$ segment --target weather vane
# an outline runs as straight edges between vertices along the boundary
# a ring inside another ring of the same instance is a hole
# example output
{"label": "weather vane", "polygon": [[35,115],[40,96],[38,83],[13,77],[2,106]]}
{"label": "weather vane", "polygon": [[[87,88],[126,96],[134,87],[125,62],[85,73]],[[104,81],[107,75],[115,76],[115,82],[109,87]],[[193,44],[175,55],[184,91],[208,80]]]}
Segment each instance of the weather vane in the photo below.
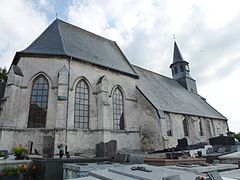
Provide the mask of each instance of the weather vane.
{"label": "weather vane", "polygon": [[56,20],[58,17],[58,13],[56,13]]}
{"label": "weather vane", "polygon": [[176,38],[175,34],[173,34],[173,35],[173,39],[175,42]]}

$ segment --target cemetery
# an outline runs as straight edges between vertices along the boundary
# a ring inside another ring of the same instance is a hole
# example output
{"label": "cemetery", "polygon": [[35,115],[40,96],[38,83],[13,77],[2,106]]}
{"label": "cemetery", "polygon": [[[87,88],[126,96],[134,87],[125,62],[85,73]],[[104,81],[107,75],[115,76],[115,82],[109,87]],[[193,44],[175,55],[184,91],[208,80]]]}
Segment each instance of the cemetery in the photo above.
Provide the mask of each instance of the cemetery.
{"label": "cemetery", "polygon": [[240,145],[231,135],[227,136],[220,135],[209,139],[210,144],[201,143],[189,145],[186,139],[179,139],[176,147],[153,152],[145,152],[138,150],[132,150],[125,148],[117,151],[117,140],[111,140],[105,143],[103,142],[96,144],[95,152],[84,153],[68,154],[66,146],[59,148],[59,153],[54,154],[54,146],[52,142],[52,137],[48,136],[44,137],[42,154],[38,154],[37,150],[32,150],[33,142],[29,142],[27,146],[19,145],[13,149],[14,155],[6,150],[0,150],[1,157],[0,162],[0,180],[6,177],[10,177],[17,180],[22,179],[36,180],[49,179],[53,180],[64,179],[82,180],[91,179],[144,179],[148,180],[161,179],[165,180],[200,179],[218,180],[221,179],[230,180],[239,179],[240,175]]}

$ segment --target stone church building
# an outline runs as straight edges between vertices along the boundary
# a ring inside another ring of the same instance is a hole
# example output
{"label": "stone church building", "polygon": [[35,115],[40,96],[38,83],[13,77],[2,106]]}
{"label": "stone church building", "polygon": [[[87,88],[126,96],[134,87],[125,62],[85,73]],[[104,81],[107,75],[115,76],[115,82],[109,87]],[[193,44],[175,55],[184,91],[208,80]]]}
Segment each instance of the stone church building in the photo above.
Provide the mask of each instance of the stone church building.
{"label": "stone church building", "polygon": [[197,92],[196,82],[190,75],[189,63],[183,58],[175,41],[174,46],[173,61],[170,67],[173,78],[169,78],[137,66],[132,65],[115,42],[102,37],[77,27],[58,19],[56,19],[31,45],[24,50],[16,53],[9,71],[4,97],[1,102],[0,131],[0,149],[9,149],[18,144],[26,145],[29,141],[33,141],[33,147],[42,152],[43,136],[54,136],[55,150],[58,144],[63,142],[67,143],[69,152],[78,152],[94,150],[96,144],[102,141],[117,140],[117,148],[139,149],[150,151],[177,146],[177,140],[186,137],[190,145],[199,142],[208,142],[208,138],[226,133],[228,129],[227,119],[210,105]]}

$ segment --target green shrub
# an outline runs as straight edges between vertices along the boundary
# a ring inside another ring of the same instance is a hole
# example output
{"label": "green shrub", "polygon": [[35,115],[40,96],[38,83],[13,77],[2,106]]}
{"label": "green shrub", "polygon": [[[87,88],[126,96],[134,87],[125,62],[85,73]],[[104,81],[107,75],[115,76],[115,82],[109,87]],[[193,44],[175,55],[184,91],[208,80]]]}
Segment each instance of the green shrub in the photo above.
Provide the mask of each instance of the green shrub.
{"label": "green shrub", "polygon": [[0,157],[4,157],[4,153],[2,152],[0,152]]}
{"label": "green shrub", "polygon": [[5,166],[0,172],[0,176],[9,176],[18,175],[19,174],[19,170],[18,167],[14,166]]}
{"label": "green shrub", "polygon": [[20,145],[18,145],[14,147],[13,146],[12,151],[16,157],[16,159],[23,159],[27,158],[28,152],[28,151],[27,147]]}
{"label": "green shrub", "polygon": [[240,142],[240,132],[239,132],[235,134],[235,138]]}

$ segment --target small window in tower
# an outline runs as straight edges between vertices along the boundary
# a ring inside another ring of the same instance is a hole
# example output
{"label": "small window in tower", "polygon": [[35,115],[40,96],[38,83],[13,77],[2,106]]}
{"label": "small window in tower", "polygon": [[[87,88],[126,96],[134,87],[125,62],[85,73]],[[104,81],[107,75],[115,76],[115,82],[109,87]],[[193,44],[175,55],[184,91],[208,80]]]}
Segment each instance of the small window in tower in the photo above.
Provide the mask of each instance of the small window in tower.
{"label": "small window in tower", "polygon": [[181,72],[184,72],[184,66],[182,64],[180,67]]}
{"label": "small window in tower", "polygon": [[178,72],[178,71],[177,67],[174,67],[175,74],[179,73]]}
{"label": "small window in tower", "polygon": [[189,68],[189,66],[187,65],[185,65],[185,69],[188,71],[190,71]]}

